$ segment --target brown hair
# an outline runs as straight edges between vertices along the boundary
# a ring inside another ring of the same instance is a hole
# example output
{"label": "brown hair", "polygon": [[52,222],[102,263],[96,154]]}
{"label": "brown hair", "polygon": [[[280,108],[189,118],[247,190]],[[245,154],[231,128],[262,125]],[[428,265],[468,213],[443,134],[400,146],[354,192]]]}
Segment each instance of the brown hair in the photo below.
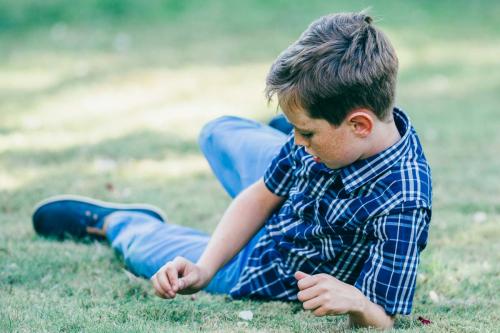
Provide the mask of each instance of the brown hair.
{"label": "brown hair", "polygon": [[394,49],[386,36],[372,25],[372,17],[362,13],[343,13],[324,16],[313,22],[303,33],[298,40],[281,53],[272,65],[266,81],[266,95],[269,101],[276,94],[280,105],[284,110],[296,107],[303,109],[313,118],[322,118],[335,125],[340,125],[350,111],[359,107],[364,107],[373,111],[379,119],[384,120],[391,114],[394,102],[398,60]]}

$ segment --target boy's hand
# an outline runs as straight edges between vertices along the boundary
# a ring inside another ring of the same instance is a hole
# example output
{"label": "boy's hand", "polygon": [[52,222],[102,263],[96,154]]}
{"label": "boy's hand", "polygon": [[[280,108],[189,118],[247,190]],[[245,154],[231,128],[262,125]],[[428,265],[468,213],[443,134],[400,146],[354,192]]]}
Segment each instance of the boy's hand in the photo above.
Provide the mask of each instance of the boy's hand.
{"label": "boy's hand", "polygon": [[208,283],[210,279],[202,268],[182,257],[176,257],[174,260],[169,262],[159,269],[151,278],[152,283],[155,290],[156,295],[162,298],[170,299],[175,297],[177,293],[182,294],[192,294],[202,289]]}
{"label": "boy's hand", "polygon": [[295,277],[298,281],[298,287],[300,291],[298,294],[298,298],[303,304],[304,309],[313,311],[314,315],[318,316],[331,315],[337,315],[356,312],[360,312],[363,310],[365,297],[358,289],[335,278],[327,274],[309,275],[299,271],[295,273]]}

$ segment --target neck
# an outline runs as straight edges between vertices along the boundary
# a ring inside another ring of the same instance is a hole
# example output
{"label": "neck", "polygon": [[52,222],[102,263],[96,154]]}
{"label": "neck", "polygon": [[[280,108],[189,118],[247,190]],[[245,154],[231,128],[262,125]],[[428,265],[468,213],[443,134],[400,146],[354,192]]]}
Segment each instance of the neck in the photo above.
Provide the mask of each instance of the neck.
{"label": "neck", "polygon": [[373,130],[370,141],[370,146],[364,155],[364,158],[368,158],[381,152],[390,147],[396,143],[402,138],[393,119],[389,122],[381,122],[376,125]]}

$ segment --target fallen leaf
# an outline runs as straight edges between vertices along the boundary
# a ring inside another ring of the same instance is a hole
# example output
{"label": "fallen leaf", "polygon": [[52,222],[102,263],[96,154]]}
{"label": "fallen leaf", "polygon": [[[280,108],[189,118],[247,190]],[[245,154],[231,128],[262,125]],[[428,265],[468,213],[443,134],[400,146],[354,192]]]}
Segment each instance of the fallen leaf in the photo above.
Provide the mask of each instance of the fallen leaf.
{"label": "fallen leaf", "polygon": [[114,192],[114,185],[112,183],[108,182],[105,186],[108,191],[110,192]]}
{"label": "fallen leaf", "polygon": [[421,316],[419,316],[418,319],[422,324],[423,325],[430,325],[432,323],[431,320],[425,318]]}

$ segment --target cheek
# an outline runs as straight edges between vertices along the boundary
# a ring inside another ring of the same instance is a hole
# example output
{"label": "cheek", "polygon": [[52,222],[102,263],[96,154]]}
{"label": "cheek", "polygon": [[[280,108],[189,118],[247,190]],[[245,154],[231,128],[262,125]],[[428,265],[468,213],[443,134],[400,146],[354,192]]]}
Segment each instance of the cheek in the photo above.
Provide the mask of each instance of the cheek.
{"label": "cheek", "polygon": [[311,140],[309,148],[310,148],[309,150],[312,154],[317,155],[321,155],[323,152],[324,154],[325,148],[324,143],[319,140]]}
{"label": "cheek", "polygon": [[347,144],[342,140],[335,140],[334,142],[330,141],[323,143],[316,148],[316,152],[326,160],[335,160],[342,161],[349,158],[352,153],[352,148],[351,150]]}
{"label": "cheek", "polygon": [[333,145],[332,142],[325,140],[321,141],[315,141],[315,142],[311,144],[311,152],[316,155],[320,156],[323,159],[328,159],[333,157],[337,154],[335,150],[338,146],[337,145]]}

